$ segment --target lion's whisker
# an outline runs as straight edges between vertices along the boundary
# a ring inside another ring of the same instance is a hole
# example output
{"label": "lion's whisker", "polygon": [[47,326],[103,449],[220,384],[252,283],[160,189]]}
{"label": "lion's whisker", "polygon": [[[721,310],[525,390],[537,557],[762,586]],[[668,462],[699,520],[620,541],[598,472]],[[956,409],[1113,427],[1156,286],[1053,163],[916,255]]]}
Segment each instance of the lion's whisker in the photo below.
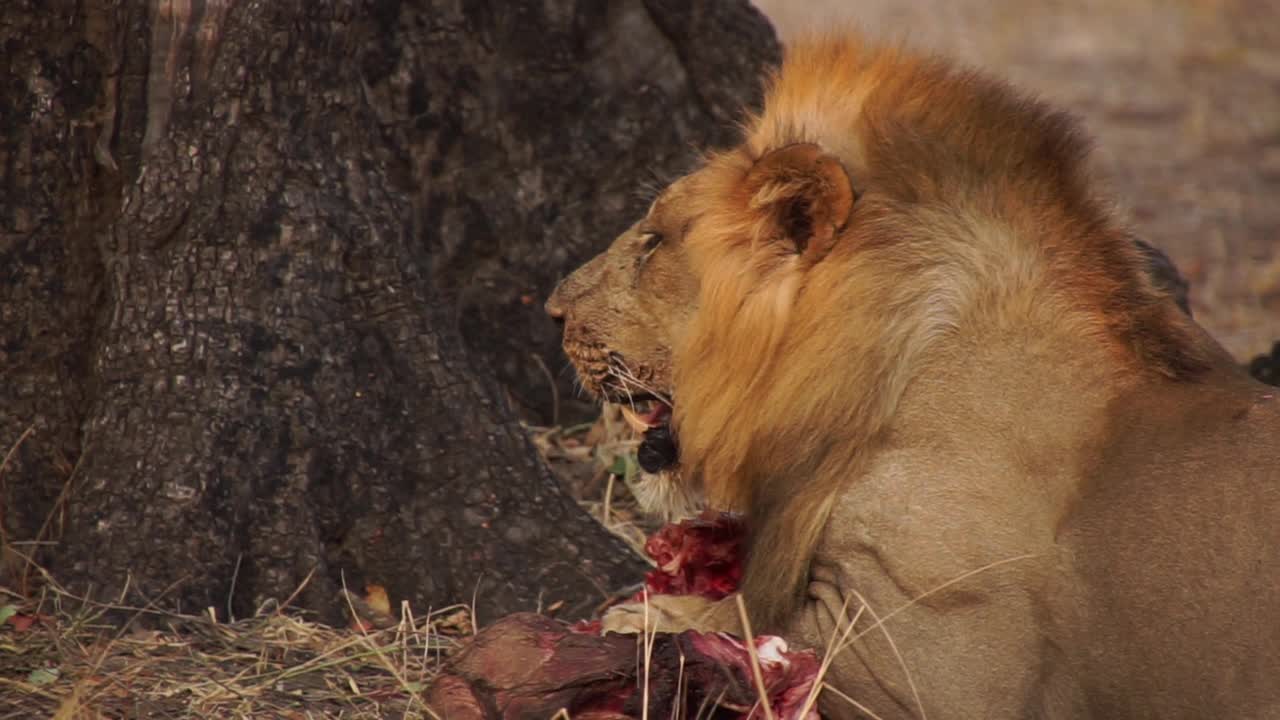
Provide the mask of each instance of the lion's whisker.
{"label": "lion's whisker", "polygon": [[618,373],[617,369],[610,365],[609,370],[610,375],[622,381],[620,384],[622,391],[626,394],[628,403],[633,412],[638,412],[635,403],[634,397],[625,378]]}
{"label": "lion's whisker", "polygon": [[654,396],[665,404],[671,405],[670,399],[663,393],[640,379],[627,367],[625,362],[620,357],[615,360],[621,367],[615,366],[613,362],[609,362],[610,369],[614,376]]}

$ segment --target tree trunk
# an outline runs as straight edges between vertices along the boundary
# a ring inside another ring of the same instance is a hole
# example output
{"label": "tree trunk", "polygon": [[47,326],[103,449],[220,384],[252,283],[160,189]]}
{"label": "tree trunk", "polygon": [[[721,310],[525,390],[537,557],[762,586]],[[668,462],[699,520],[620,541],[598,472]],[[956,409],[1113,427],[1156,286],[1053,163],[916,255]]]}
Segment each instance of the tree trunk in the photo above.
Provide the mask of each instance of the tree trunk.
{"label": "tree trunk", "polygon": [[88,0],[59,14],[25,0],[0,10],[0,44],[7,58],[0,131],[0,262],[6,274],[0,321],[0,431],[9,443],[26,436],[2,472],[6,547],[18,561],[57,539],[44,558],[63,582],[98,597],[244,615],[272,597],[339,619],[338,589],[376,583],[419,610],[474,599],[483,619],[516,609],[563,605],[562,615],[583,616],[610,590],[638,580],[641,563],[560,490],[517,422],[502,387],[531,410],[547,412],[553,392],[543,368],[560,366],[554,329],[540,314],[541,298],[558,276],[601,247],[644,207],[634,191],[643,169],[669,173],[688,161],[690,147],[720,140],[737,106],[755,101],[757,75],[778,53],[767,24],[744,2],[667,3],[494,0],[473,2],[152,0],[149,4]]}

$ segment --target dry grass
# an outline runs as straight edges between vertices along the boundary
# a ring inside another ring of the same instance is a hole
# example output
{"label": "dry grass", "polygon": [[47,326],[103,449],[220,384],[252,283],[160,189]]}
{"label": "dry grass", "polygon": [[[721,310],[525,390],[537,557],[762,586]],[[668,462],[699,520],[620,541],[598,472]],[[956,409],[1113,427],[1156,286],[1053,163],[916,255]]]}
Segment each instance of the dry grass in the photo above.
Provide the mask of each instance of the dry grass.
{"label": "dry grass", "polygon": [[[383,718],[413,719],[434,717],[419,697],[442,661],[474,629],[468,609],[458,605],[415,619],[412,608],[402,606],[398,623],[370,608],[369,599],[349,594],[352,615],[367,621],[337,629],[309,621],[295,612],[270,607],[247,619],[222,624],[205,615],[182,615],[88,600],[69,594],[39,568],[32,567],[38,594],[30,598],[0,586],[0,720],[43,718],[62,720],[97,720],[101,718],[242,718],[292,720]],[[644,520],[628,489],[628,476],[635,472],[635,440],[616,411],[607,411],[595,424],[566,428],[529,428],[537,444],[579,503],[639,551],[653,524]]]}
{"label": "dry grass", "polygon": [[600,417],[593,423],[564,428],[528,427],[535,444],[561,480],[565,488],[580,504],[606,527],[625,541],[642,556],[645,539],[661,525],[640,510],[631,488],[640,473],[636,457],[639,439],[626,423],[617,406],[606,405]]}
{"label": "dry grass", "polygon": [[[45,717],[67,720],[134,717],[199,718],[432,718],[419,696],[441,660],[471,628],[466,608],[451,608],[417,620],[408,614],[395,626],[384,629],[329,628],[285,612],[269,611],[232,623],[217,623],[207,616],[182,615],[87,601],[70,596],[50,581],[40,598],[26,600],[4,590],[0,613],[17,612],[0,632],[0,720]],[[123,630],[104,618],[109,612],[129,619]]]}

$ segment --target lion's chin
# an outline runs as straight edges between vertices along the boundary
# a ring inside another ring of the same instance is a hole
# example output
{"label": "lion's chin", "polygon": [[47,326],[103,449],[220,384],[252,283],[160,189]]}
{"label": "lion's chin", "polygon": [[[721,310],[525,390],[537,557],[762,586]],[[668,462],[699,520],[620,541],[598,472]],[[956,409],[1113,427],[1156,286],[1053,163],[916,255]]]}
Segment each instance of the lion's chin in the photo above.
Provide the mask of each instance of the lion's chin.
{"label": "lion's chin", "polygon": [[640,508],[647,514],[667,523],[671,523],[696,516],[704,507],[703,500],[699,492],[687,485],[682,478],[678,466],[652,473],[641,472],[630,486]]}
{"label": "lion's chin", "polygon": [[695,515],[702,507],[701,494],[686,485],[680,470],[678,443],[671,425],[672,407],[665,397],[660,399],[654,395],[635,396],[630,395],[623,400],[610,399],[619,409],[626,423],[641,440],[635,454],[641,471],[628,484],[643,511],[666,522],[673,522]]}

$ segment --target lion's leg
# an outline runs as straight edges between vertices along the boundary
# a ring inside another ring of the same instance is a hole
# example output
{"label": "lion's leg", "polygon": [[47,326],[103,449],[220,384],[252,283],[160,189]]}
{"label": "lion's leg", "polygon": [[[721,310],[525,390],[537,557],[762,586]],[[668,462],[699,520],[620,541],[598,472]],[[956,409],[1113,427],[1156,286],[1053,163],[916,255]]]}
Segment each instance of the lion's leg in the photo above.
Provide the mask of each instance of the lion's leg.
{"label": "lion's leg", "polygon": [[785,634],[793,640],[813,649],[824,659],[829,653],[836,656],[823,680],[829,686],[820,697],[823,716],[829,718],[863,718],[869,715],[885,719],[919,717],[918,709],[913,707],[911,688],[902,684],[899,677],[885,674],[886,667],[881,663],[869,662],[877,653],[868,647],[868,638],[858,636],[866,632],[868,625],[862,618],[866,611],[852,593],[841,589],[837,573],[826,567],[814,565],[808,590],[809,599]]}
{"label": "lion's leg", "polygon": [[814,564],[806,606],[781,635],[820,654],[836,653],[823,681],[835,689],[822,692],[821,708],[825,718],[866,717],[860,705],[881,718],[988,718],[1063,717],[1050,706],[1068,699],[1045,697],[1044,638],[1035,623],[1033,610],[1024,593],[955,596],[940,604],[915,604],[883,575],[859,574],[862,584],[851,583],[846,562],[840,569]]}

